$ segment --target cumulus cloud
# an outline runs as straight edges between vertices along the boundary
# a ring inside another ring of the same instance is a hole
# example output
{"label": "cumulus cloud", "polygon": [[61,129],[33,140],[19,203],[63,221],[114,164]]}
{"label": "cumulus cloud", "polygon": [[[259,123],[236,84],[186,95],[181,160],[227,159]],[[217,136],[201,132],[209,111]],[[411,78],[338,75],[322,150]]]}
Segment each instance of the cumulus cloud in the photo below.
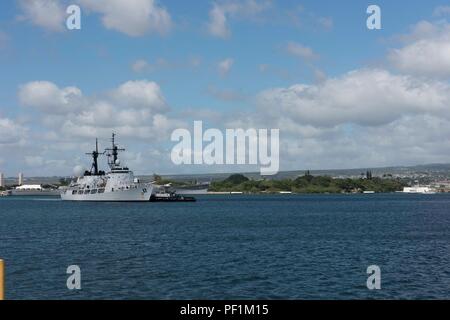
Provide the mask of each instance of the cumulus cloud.
{"label": "cumulus cloud", "polygon": [[36,26],[41,27],[49,31],[56,32],[60,32],[64,30],[65,24],[65,10],[61,4],[59,0],[19,0],[18,2],[21,9],[23,13],[17,18],[20,20],[27,21]]}
{"label": "cumulus cloud", "polygon": [[213,36],[221,38],[227,38],[231,36],[231,31],[229,25],[229,20],[239,18],[254,19],[271,7],[271,1],[265,0],[242,0],[240,1],[233,0],[214,2],[209,14],[208,31]]}
{"label": "cumulus cloud", "polygon": [[315,169],[384,166],[404,164],[409,165],[421,163],[447,162],[450,157],[450,85],[446,82],[418,77],[395,74],[385,70],[375,69],[359,69],[333,78],[329,77],[316,84],[296,84],[289,87],[269,89],[258,94],[255,100],[255,110],[230,117],[226,124],[227,127],[258,128],[279,128],[281,132],[281,163],[283,170],[306,168]]}
{"label": "cumulus cloud", "polygon": [[[449,162],[450,155],[450,84],[442,79],[450,75],[448,59],[449,25],[445,22],[429,22],[423,21],[414,26],[408,34],[398,37],[402,45],[388,53],[388,59],[396,69],[391,71],[380,69],[359,69],[331,78],[319,69],[314,68],[315,84],[299,83],[280,88],[270,88],[259,93],[254,100],[244,99],[255,103],[255,107],[246,113],[229,115],[216,113],[208,115],[208,110],[195,109],[196,115],[211,117],[217,123],[223,123],[227,118],[226,128],[281,128],[282,169],[359,167],[439,162]],[[186,127],[184,122],[170,116],[170,109],[158,84],[153,81],[127,81],[113,89],[102,94],[87,96],[77,87],[62,87],[47,81],[30,82],[20,87],[19,100],[22,105],[40,111],[44,125],[48,130],[46,138],[55,141],[46,148],[54,150],[89,150],[90,145],[80,147],[81,142],[95,137],[108,138],[113,130],[125,138],[131,138],[135,144],[138,139],[167,141],[168,134],[174,127]],[[251,9],[246,14],[241,5],[255,2],[220,1],[214,3],[213,10],[217,6],[218,22],[215,36],[224,37],[230,36],[229,19],[251,15]],[[28,130],[12,120],[0,119],[0,146],[17,143],[23,140]],[[320,57],[312,48],[292,41],[286,47],[287,52],[300,59],[310,62]],[[243,99],[241,92],[210,87],[208,93],[219,99],[233,101]],[[131,66],[134,72],[152,71],[159,64],[140,59]],[[229,58],[217,63],[217,70],[223,77],[233,69],[234,60]],[[147,151],[139,151],[124,157],[139,164],[150,155]],[[30,164],[47,163],[46,158],[55,159],[54,155],[41,155],[34,158],[23,158]],[[274,72],[273,66],[261,65],[260,71],[266,73]],[[167,150],[158,149],[162,152],[155,157],[159,165],[161,157],[167,156]]]}
{"label": "cumulus cloud", "polygon": [[77,109],[83,107],[82,99],[83,97],[81,90],[75,87],[60,88],[52,82],[44,81],[35,81],[25,84],[19,88],[19,101],[24,106],[35,108],[41,111],[54,113],[57,114],[64,114],[72,112]]}
{"label": "cumulus cloud", "polygon": [[23,105],[37,110],[42,113],[43,124],[54,132],[53,137],[65,139],[76,138],[108,137],[114,131],[123,136],[144,139],[154,137],[160,138],[180,122],[167,116],[169,109],[159,85],[154,82],[144,80],[140,81],[129,81],[103,95],[90,97],[82,94],[81,90],[75,87],[60,88],[54,83],[42,81],[28,83],[19,88],[19,99]]}
{"label": "cumulus cloud", "polygon": [[448,118],[448,110],[450,103],[449,85],[442,82],[430,81],[426,82],[407,76],[392,74],[385,70],[369,69],[363,69],[350,72],[338,78],[329,78],[316,85],[297,84],[287,88],[278,88],[265,91],[258,96],[258,102],[262,110],[268,110],[269,114],[290,118],[301,124],[308,124],[321,127],[332,127],[340,124],[351,123],[367,126],[375,126],[389,123],[406,114],[422,114],[427,113],[441,115]]}
{"label": "cumulus cloud", "polygon": [[129,81],[121,85],[112,92],[112,96],[117,103],[126,108],[151,110],[153,112],[166,112],[168,107],[160,87],[157,83],[143,80],[145,81]]}
{"label": "cumulus cloud", "polygon": [[286,51],[293,56],[302,59],[306,61],[311,61],[316,59],[320,56],[309,47],[305,46],[299,43],[293,42],[289,42],[286,47]]}
{"label": "cumulus cloud", "polygon": [[332,128],[318,130],[314,128],[303,127],[296,125],[297,133],[289,135],[284,134],[281,146],[281,161],[284,168],[298,169],[302,168],[307,169],[376,167],[396,165],[410,165],[430,163],[447,163],[450,156],[450,139],[446,138],[450,135],[449,121],[441,118],[428,115],[413,115],[400,118],[389,124],[373,127],[340,125]]}
{"label": "cumulus cloud", "polygon": [[108,29],[115,30],[135,37],[144,35],[148,33],[157,33],[163,35],[169,32],[172,27],[172,22],[171,17],[167,9],[163,7],[155,0],[79,0],[83,7],[102,15],[101,19],[104,26]]}
{"label": "cumulus cloud", "polygon": [[325,72],[321,70],[316,68],[313,73],[314,73],[314,78],[316,82],[324,82],[327,78],[327,76]]}
{"label": "cumulus cloud", "polygon": [[234,60],[230,58],[228,58],[219,62],[217,67],[218,71],[221,76],[226,76],[231,70],[234,64]]}
{"label": "cumulus cloud", "polygon": [[0,146],[19,144],[17,143],[23,143],[24,139],[26,138],[28,129],[12,120],[7,118],[0,118]]}
{"label": "cumulus cloud", "polygon": [[413,27],[410,33],[401,37],[405,43],[403,47],[396,49],[392,49],[388,55],[388,59],[392,65],[402,72],[421,76],[445,78],[450,76],[450,24],[444,22],[434,23],[423,21]]}

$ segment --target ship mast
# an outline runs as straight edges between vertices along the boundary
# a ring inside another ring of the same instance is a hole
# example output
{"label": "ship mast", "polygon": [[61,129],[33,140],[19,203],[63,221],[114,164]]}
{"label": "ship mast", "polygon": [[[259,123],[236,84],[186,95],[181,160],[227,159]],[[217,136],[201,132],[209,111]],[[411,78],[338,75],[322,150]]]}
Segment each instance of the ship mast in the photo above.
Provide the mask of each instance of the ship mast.
{"label": "ship mast", "polygon": [[94,176],[95,175],[99,175],[98,164],[98,158],[100,154],[98,151],[98,139],[96,139],[96,149],[92,153],[88,153],[86,154],[92,156],[93,160],[93,163],[91,169],[91,173],[93,168],[94,173],[93,171]]}
{"label": "ship mast", "polygon": [[118,147],[115,143],[115,138],[116,134],[114,132],[112,135],[112,148],[110,149],[111,148],[106,149],[106,151],[110,151],[113,153],[108,153],[108,157],[112,157],[113,158],[112,161],[109,161],[109,165],[112,169],[115,166],[118,159],[118,155],[119,151],[125,151],[125,149],[118,148]]}

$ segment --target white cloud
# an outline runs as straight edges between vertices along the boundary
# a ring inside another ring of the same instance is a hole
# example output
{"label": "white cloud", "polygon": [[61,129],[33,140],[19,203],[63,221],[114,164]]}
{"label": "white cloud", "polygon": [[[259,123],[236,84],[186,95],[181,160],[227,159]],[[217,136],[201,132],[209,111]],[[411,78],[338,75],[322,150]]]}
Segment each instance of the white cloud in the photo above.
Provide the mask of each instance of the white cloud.
{"label": "white cloud", "polygon": [[401,37],[406,43],[402,48],[396,49],[392,49],[388,55],[388,59],[392,65],[402,72],[417,75],[431,77],[438,77],[443,78],[450,77],[450,24],[445,22],[433,23],[423,21],[415,25],[410,34]]}
{"label": "white cloud", "polygon": [[314,77],[315,81],[321,83],[319,82],[324,82],[327,78],[327,76],[325,72],[319,69],[314,69]]}
{"label": "white cloud", "polygon": [[209,14],[210,20],[208,27],[209,31],[210,34],[214,36],[222,38],[226,38],[230,36],[231,32],[227,25],[227,18],[225,10],[222,9],[218,4],[214,4]]}
{"label": "white cloud", "polygon": [[131,67],[134,72],[139,73],[145,72],[151,68],[150,64],[145,60],[143,59],[139,59],[134,62],[133,63]]}
{"label": "white cloud", "polygon": [[322,169],[378,167],[396,165],[410,165],[430,163],[447,163],[450,156],[450,121],[437,117],[425,115],[412,115],[403,117],[389,124],[375,127],[351,126],[340,125],[332,129],[320,130],[318,134],[310,135],[299,132],[295,135],[289,135],[282,140],[282,163],[285,168],[300,169]]}
{"label": "white cloud", "polygon": [[116,89],[112,93],[113,98],[124,107],[150,110],[154,112],[163,112],[167,111],[167,104],[161,90],[160,86],[157,83],[144,80],[142,81],[129,81],[121,85]]}
{"label": "white cloud", "polygon": [[259,95],[258,99],[260,110],[273,117],[285,117],[291,119],[300,124],[322,127],[332,127],[337,125],[351,123],[366,126],[376,126],[389,123],[405,115],[412,114],[431,114],[449,117],[450,95],[450,86],[445,83],[433,81],[424,82],[408,76],[394,75],[385,70],[366,69],[350,72],[338,78],[328,78],[323,82],[316,85],[297,84],[290,87],[267,90]]}
{"label": "white cloud", "polygon": [[102,15],[102,23],[106,28],[118,31],[134,37],[142,36],[148,33],[157,33],[163,35],[169,32],[172,27],[172,21],[169,12],[155,0],[79,0],[83,7]]}
{"label": "white cloud", "polygon": [[27,21],[36,26],[41,27],[49,31],[60,32],[64,30],[65,24],[65,11],[61,4],[59,0],[19,0],[18,2],[23,14],[18,17],[19,20]]}
{"label": "white cloud", "polygon": [[283,170],[306,168],[314,169],[407,165],[424,163],[449,162],[450,156],[450,85],[446,82],[390,73],[386,70],[372,69],[362,69],[349,72],[339,77],[327,78],[316,85],[298,84],[285,88],[278,88],[266,90],[260,93],[255,100],[256,109],[247,114],[233,115],[226,124],[227,127],[279,128],[281,132],[281,160]]}
{"label": "white cloud", "polygon": [[19,100],[22,105],[29,107],[35,108],[41,111],[54,113],[57,114],[66,114],[82,107],[82,91],[75,87],[68,87],[61,89],[53,83],[46,81],[34,81],[20,87],[19,92]]}
{"label": "white cloud", "polygon": [[298,58],[300,58],[304,60],[309,61],[317,59],[319,56],[318,54],[314,52],[311,48],[295,42],[289,42],[286,47],[286,51],[290,54]]}
{"label": "white cloud", "polygon": [[[151,63],[144,59],[139,59],[132,63],[131,68],[135,73],[143,73],[172,68],[179,67],[182,65],[178,65],[174,63],[172,63],[163,58],[159,58],[153,63]],[[195,68],[195,62],[190,61],[186,64]]]}
{"label": "white cloud", "polygon": [[231,31],[228,25],[229,23],[229,19],[243,18],[250,19],[254,19],[271,7],[271,1],[265,0],[242,0],[240,1],[232,0],[226,1],[214,2],[212,8],[209,13],[208,31],[213,36],[221,38],[227,38],[231,36]]}
{"label": "white cloud", "polygon": [[228,58],[219,62],[217,67],[220,75],[223,76],[227,75],[230,71],[234,64],[234,60],[230,58]]}
{"label": "white cloud", "polygon": [[0,118],[0,146],[5,145],[12,145],[22,143],[26,137],[28,129],[23,126],[10,119],[6,118]]}
{"label": "white cloud", "polygon": [[166,114],[169,109],[159,85],[154,82],[144,80],[140,81],[129,81],[101,96],[88,97],[83,95],[80,89],[74,87],[60,88],[53,83],[44,81],[27,83],[19,88],[19,99],[23,105],[37,110],[42,113],[42,123],[53,132],[52,137],[58,139],[65,139],[103,137],[108,137],[114,131],[123,136],[145,139],[150,138],[162,139],[171,127],[181,124],[177,120],[168,118]]}

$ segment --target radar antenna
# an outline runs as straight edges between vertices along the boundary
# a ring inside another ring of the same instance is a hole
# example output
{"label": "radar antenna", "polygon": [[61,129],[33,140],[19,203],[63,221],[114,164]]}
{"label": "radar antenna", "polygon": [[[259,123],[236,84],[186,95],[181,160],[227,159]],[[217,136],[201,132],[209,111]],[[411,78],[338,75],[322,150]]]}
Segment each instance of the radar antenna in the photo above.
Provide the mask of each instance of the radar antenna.
{"label": "radar antenna", "polygon": [[112,148],[109,148],[105,149],[105,152],[108,151],[112,152],[107,154],[108,158],[112,157],[112,162],[110,159],[108,162],[109,166],[112,168],[115,166],[118,159],[118,155],[119,151],[125,151],[125,149],[119,148],[118,147],[115,143],[115,138],[116,134],[114,132],[112,135]]}

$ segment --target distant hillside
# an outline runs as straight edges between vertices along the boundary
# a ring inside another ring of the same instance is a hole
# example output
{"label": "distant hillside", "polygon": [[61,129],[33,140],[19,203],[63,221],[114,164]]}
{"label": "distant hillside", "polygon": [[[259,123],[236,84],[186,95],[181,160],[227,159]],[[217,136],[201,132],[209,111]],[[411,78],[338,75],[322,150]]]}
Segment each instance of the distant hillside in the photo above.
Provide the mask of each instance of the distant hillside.
{"label": "distant hillside", "polygon": [[[388,175],[405,178],[428,178],[434,180],[450,179],[450,164],[427,164],[429,165],[407,166],[371,168],[343,169],[328,170],[307,170],[283,171],[274,176],[264,177],[266,179],[272,179],[276,180],[285,179],[294,179],[305,174],[308,171],[314,176],[325,176],[346,178],[351,177],[358,177],[366,174],[367,171],[371,171],[374,176],[381,177]],[[176,180],[187,181],[196,180],[200,182],[215,181],[219,181],[227,178],[233,173],[219,173],[217,174],[178,175],[165,175],[164,178],[172,180]],[[242,174],[251,179],[257,180],[262,178],[260,174],[256,172],[241,172]]]}
{"label": "distant hillside", "polygon": [[[416,179],[421,182],[433,181],[450,179],[450,164],[427,164],[425,165],[388,167],[374,168],[340,169],[332,170],[310,170],[311,175],[316,176],[327,176],[341,178],[353,177],[354,178],[365,174],[368,170],[372,172],[374,177],[382,177],[385,175],[391,175],[396,177]],[[233,173],[240,173],[253,180],[257,180],[262,179],[261,175],[256,172],[232,172],[228,173],[195,174],[189,175],[161,175],[165,179],[186,182],[196,182],[200,183],[216,181],[220,181],[226,179]],[[285,179],[294,179],[305,174],[308,169],[303,170],[283,171],[274,176],[264,177],[266,179],[278,180]],[[25,184],[58,184],[62,177],[25,177]],[[10,177],[5,179],[6,185],[12,185],[17,184],[17,178]],[[153,180],[153,175],[143,175],[139,177],[144,181],[149,182]]]}

